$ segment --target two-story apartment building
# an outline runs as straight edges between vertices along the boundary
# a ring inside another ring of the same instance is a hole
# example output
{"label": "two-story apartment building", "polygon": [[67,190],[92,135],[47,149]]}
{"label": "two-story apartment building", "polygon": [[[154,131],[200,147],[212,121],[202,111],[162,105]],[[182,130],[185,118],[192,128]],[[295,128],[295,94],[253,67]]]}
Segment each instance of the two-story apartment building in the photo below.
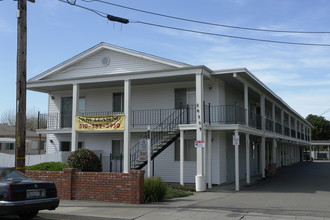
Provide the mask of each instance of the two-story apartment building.
{"label": "two-story apartment building", "polygon": [[259,175],[266,176],[271,168],[288,165],[300,161],[303,155],[303,147],[310,144],[311,125],[300,115],[245,68],[214,71],[204,66],[194,66],[107,44],[101,43],[34,77],[28,81],[27,89],[49,94],[48,114],[42,118],[47,126],[37,131],[47,135],[46,148],[47,154],[63,151],[73,151],[81,147],[88,148],[103,154],[123,155],[122,167],[124,173],[132,169],[146,169],[147,159],[147,126],[151,127],[150,143],[153,162],[151,168],[155,176],[159,176],[168,182],[195,183],[197,191],[203,191],[205,187],[235,181],[237,191],[239,180],[245,178],[248,184],[251,176]]}

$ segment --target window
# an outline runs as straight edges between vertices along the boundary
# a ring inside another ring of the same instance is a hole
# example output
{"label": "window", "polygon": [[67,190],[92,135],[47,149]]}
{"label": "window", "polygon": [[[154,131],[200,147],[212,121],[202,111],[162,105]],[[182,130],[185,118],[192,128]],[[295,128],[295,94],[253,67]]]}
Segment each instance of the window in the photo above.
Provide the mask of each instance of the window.
{"label": "window", "polygon": [[[71,151],[71,142],[66,141],[62,141],[64,142],[61,142],[60,151]],[[78,142],[78,149],[84,148],[83,143],[84,142]]]}
{"label": "window", "polygon": [[[194,140],[190,139],[185,139],[184,142],[184,161],[196,161],[196,150],[194,142]],[[180,142],[178,139],[175,143],[175,161],[180,161]]]}
{"label": "window", "polygon": [[120,140],[112,140],[112,155],[113,157],[117,157],[121,156],[123,152],[121,151],[123,150],[122,145],[122,141]]}
{"label": "window", "polygon": [[14,150],[14,143],[6,143],[4,144],[5,146],[5,150]]}
{"label": "window", "polygon": [[78,113],[85,113],[86,109],[86,102],[85,97],[80,97],[79,100],[78,109]]}
{"label": "window", "polygon": [[70,151],[71,146],[71,142],[61,142],[60,151]]}
{"label": "window", "polygon": [[113,112],[123,112],[124,110],[124,94],[122,93],[113,93]]}
{"label": "window", "polygon": [[78,142],[78,149],[80,149],[84,148],[83,143],[84,142]]}

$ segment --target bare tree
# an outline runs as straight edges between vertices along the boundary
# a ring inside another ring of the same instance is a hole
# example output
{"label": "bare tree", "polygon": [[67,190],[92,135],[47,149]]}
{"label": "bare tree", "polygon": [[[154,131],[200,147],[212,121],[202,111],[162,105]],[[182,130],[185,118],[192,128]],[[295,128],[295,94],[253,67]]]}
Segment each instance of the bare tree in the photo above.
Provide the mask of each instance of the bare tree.
{"label": "bare tree", "polygon": [[14,109],[10,109],[8,110],[7,110],[1,113],[0,120],[1,123],[10,125],[11,126],[15,126],[16,120],[16,113]]}
{"label": "bare tree", "polygon": [[[29,109],[26,114],[26,129],[29,130],[34,131],[37,129],[38,123],[38,110],[34,109]],[[2,123],[7,124],[11,126],[15,126],[16,122],[16,111],[13,109],[9,109],[11,110],[7,110],[1,113],[0,119],[0,123]]]}

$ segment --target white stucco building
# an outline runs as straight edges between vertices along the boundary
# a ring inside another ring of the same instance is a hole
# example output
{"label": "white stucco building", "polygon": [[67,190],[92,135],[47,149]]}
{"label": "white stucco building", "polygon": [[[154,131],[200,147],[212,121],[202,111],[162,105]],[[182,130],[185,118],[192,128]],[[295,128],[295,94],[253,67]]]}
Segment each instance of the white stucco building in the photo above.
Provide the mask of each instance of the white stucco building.
{"label": "white stucco building", "polygon": [[[74,151],[80,147],[89,148],[103,155],[116,154],[123,154],[122,168],[124,173],[132,169],[146,169],[146,160],[145,137],[148,125],[151,125],[151,141],[154,155],[153,172],[155,176],[161,176],[166,182],[196,183],[196,189],[201,192],[208,186],[236,181],[238,191],[238,180],[245,179],[249,183],[251,176],[266,175],[269,164],[279,167],[299,162],[303,156],[303,147],[310,144],[311,125],[300,115],[245,68],[212,71],[205,66],[194,66],[107,44],[101,43],[36,76],[28,81],[27,89],[49,94],[48,114],[43,118],[47,122],[47,126],[37,132],[47,135],[46,154],[62,151]],[[108,116],[122,114],[125,118],[124,130],[101,130],[81,131],[76,129],[74,116]],[[196,139],[199,144],[195,147]]]}

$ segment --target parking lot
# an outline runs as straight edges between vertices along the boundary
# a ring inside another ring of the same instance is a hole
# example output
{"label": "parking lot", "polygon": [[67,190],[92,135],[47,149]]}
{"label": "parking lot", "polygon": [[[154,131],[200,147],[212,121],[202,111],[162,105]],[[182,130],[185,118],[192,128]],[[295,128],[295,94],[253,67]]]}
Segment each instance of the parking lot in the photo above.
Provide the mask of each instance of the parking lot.
{"label": "parking lot", "polygon": [[[126,219],[147,220],[151,219],[164,220],[172,219],[195,220],[199,219],[208,220],[218,219],[225,220],[257,219],[260,220],[284,220],[288,219],[311,220],[330,219],[330,162],[326,161],[316,161],[312,162],[304,162],[288,167],[279,168],[276,176],[271,178],[257,180],[254,184],[241,186],[241,192],[234,192],[235,185],[220,186],[214,187],[206,192],[202,192],[196,193],[192,196],[170,200],[161,203],[137,205],[118,203],[83,201],[62,200],[59,208],[54,211],[41,211],[37,219],[41,220],[62,219],[70,220],[79,219],[101,220],[106,219]],[[2,219],[18,219],[14,216]]]}
{"label": "parking lot", "polygon": [[[241,187],[241,191],[236,193],[229,193],[230,189],[224,190],[220,187],[216,187],[213,193],[219,193],[219,197],[213,200],[199,202],[193,207],[208,208],[226,210],[243,213],[252,212],[267,214],[278,214],[300,216],[330,217],[330,162],[326,161],[316,161],[314,162],[304,162],[288,167],[279,168],[275,177],[257,181],[256,183],[249,186],[245,186]],[[220,197],[224,192],[227,196]]]}

